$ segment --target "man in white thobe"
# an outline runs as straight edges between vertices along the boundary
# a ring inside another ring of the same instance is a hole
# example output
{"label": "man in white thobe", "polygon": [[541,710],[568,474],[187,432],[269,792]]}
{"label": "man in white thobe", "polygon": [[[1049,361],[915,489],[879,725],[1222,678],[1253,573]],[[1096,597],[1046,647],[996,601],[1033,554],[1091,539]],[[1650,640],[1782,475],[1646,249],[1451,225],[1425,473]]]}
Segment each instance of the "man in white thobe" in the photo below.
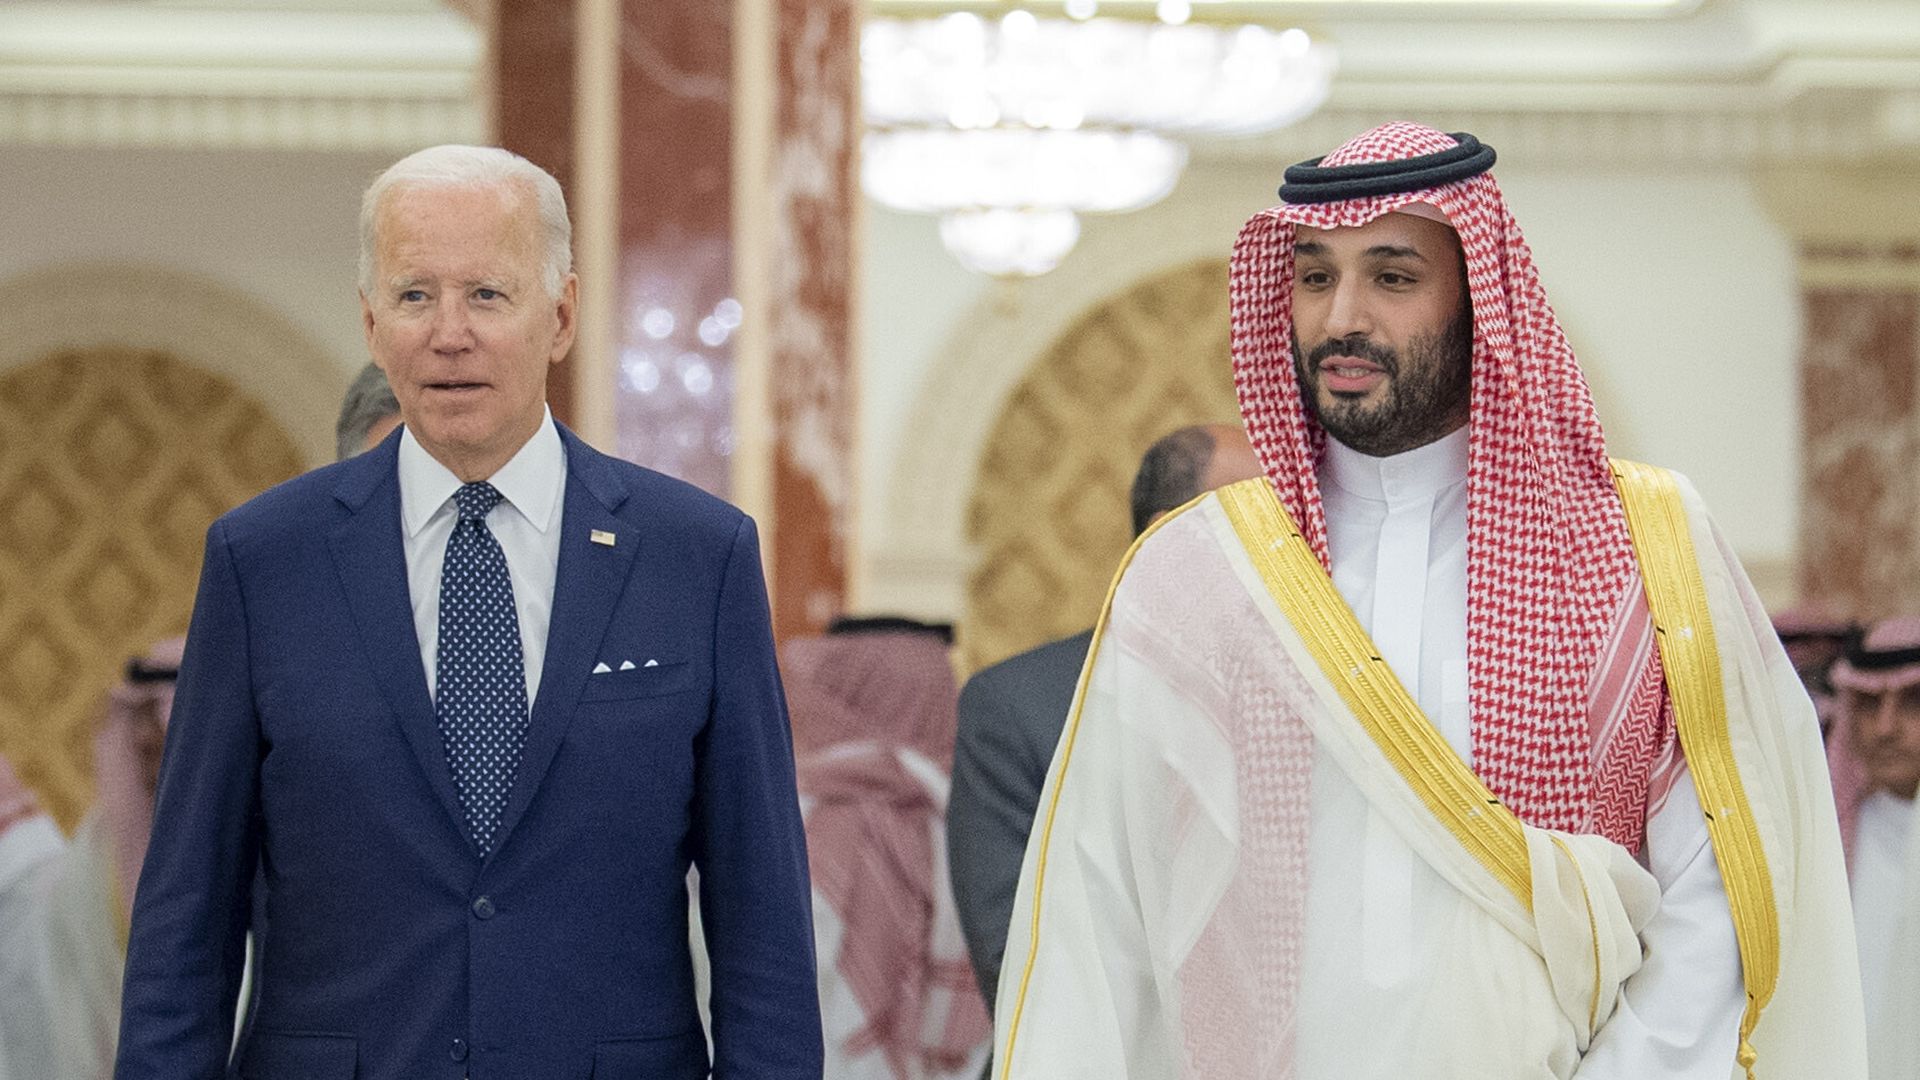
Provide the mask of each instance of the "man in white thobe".
{"label": "man in white thobe", "polygon": [[127,679],[111,691],[94,745],[96,798],[71,837],[65,835],[0,756],[0,1080],[98,1080],[111,1072],[130,902],[150,827],[159,754],[181,646],[178,640],[163,642],[130,664]]}
{"label": "man in white thobe", "polygon": [[1829,756],[1848,861],[1869,1034],[1870,1074],[1874,1080],[1920,1080],[1920,917],[1920,830],[1915,830],[1915,793],[1920,784],[1920,617],[1904,616],[1876,622],[1848,646],[1829,672],[1836,695],[1836,722],[1829,739]]}
{"label": "man in white thobe", "polygon": [[1688,486],[1668,472],[1608,461],[1589,395],[1491,175],[1492,151],[1469,137],[1394,123],[1289,172],[1282,205],[1251,220],[1234,252],[1234,357],[1243,416],[1267,475],[1209,496],[1142,539],[1117,581],[1055,761],[1022,875],[999,992],[997,1057],[1006,1077],[1531,1078],[1722,1080],[1756,1063],[1764,1076],[1859,1076],[1863,1068],[1852,937],[1831,803],[1811,708],[1740,571]]}

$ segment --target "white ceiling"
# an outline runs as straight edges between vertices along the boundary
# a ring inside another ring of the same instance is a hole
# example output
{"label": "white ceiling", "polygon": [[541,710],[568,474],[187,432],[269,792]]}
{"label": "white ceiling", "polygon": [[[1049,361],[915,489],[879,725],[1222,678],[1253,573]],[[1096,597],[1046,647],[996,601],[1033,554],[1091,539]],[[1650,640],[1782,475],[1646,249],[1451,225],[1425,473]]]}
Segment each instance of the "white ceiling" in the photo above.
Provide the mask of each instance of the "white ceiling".
{"label": "white ceiling", "polygon": [[[1200,156],[1269,158],[1370,121],[1399,114],[1501,136],[1503,156],[1649,155],[1742,160],[1790,159],[1809,154],[1851,160],[1920,153],[1920,2],[1907,0],[1649,0],[1658,10],[1606,0],[1196,0],[1197,17],[1295,17],[1339,47],[1343,66],[1327,108],[1303,124],[1272,136],[1201,144]],[[487,50],[474,17],[486,0],[0,0],[0,142],[398,148],[440,139],[484,137],[478,69]],[[876,0],[887,11],[962,6],[950,0]]]}

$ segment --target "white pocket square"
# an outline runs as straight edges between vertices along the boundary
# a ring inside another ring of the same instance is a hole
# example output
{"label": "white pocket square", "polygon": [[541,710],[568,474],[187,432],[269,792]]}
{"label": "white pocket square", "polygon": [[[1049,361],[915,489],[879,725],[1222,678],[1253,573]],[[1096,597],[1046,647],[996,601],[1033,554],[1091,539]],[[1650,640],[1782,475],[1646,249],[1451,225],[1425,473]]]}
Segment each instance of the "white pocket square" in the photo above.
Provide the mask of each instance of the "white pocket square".
{"label": "white pocket square", "polygon": [[642,666],[650,668],[659,666],[659,662],[655,659],[650,659]]}
{"label": "white pocket square", "polygon": [[596,664],[592,671],[593,674],[609,673],[612,670],[604,661]]}
{"label": "white pocket square", "polygon": [[626,660],[621,663],[619,670],[621,671],[625,671],[634,669],[636,665],[630,660]]}

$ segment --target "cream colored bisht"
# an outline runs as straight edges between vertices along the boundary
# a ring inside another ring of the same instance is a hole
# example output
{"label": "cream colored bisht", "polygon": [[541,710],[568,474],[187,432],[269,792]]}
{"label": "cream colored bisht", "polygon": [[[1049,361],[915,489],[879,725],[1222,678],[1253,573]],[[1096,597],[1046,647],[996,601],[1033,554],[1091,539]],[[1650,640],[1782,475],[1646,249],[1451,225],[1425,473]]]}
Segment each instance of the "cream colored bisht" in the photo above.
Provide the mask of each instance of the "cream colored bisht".
{"label": "cream colored bisht", "polygon": [[[1264,551],[1285,537],[1259,533],[1235,507],[1270,494],[1256,480],[1204,498],[1148,534],[1116,585],[1043,794],[1017,894],[998,1000],[995,1076],[1015,1080],[1238,1077],[1265,1080],[1570,1079],[1642,958],[1637,933],[1660,901],[1657,883],[1624,849],[1601,837],[1490,823],[1505,808],[1444,798],[1476,780],[1430,729],[1359,717],[1300,627],[1328,612],[1282,602]],[[1715,536],[1696,497],[1682,488],[1718,646],[1733,752],[1763,847],[1778,919],[1779,982],[1751,1042],[1768,1079],[1866,1076],[1851,922],[1832,806],[1812,712],[1738,565]],[[1365,893],[1364,840],[1385,833],[1411,850],[1412,880],[1386,898]],[[1367,917],[1382,901],[1398,906],[1393,918]]]}

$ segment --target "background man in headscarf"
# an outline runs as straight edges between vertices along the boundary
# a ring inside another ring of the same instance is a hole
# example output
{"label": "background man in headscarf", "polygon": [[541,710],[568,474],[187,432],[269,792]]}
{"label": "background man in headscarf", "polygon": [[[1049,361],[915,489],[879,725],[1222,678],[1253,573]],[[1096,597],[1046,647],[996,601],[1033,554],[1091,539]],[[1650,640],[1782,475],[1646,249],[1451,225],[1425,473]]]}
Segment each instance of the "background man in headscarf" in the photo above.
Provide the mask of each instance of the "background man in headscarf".
{"label": "background man in headscarf", "polygon": [[110,692],[95,742],[96,798],[71,839],[65,838],[0,755],[0,1080],[98,1080],[110,1073],[117,1031],[124,952],[132,895],[148,840],[161,747],[180,654],[180,639],[162,643],[130,663],[127,678]]}
{"label": "background man in headscarf", "polygon": [[1829,673],[1848,643],[1860,633],[1860,627],[1852,621],[1836,617],[1816,604],[1806,604],[1775,614],[1772,623],[1793,666],[1812,700],[1823,731],[1830,731],[1835,720],[1836,696]]}
{"label": "background man in headscarf", "polygon": [[[1091,629],[1022,653],[975,673],[960,693],[952,795],[947,814],[948,851],[955,896],[972,964],[988,1008],[992,1009],[1020,865],[1044,781],[1093,635]],[[1136,537],[1158,518],[1209,490],[1260,474],[1260,465],[1239,425],[1185,426],[1159,438],[1145,453],[1130,488],[1132,531]]]}
{"label": "background man in headscarf", "polygon": [[1920,845],[1914,825],[1916,788],[1920,786],[1920,617],[1906,616],[1880,621],[1851,643],[1829,672],[1837,696],[1835,725],[1827,744],[1841,831],[1847,851],[1870,1041],[1873,1080],[1920,1079]]}
{"label": "background man in headscarf", "polygon": [[956,689],[949,653],[951,629],[898,619],[846,619],[822,636],[790,640],[781,650],[813,885],[815,939],[828,1080],[969,1080],[978,1074],[988,1049],[990,1024],[973,987],[946,872],[944,817],[952,762]]}
{"label": "background man in headscarf", "polygon": [[1859,1076],[1863,1068],[1857,973],[1832,804],[1812,710],[1744,577],[1688,484],[1661,470],[1609,461],[1588,391],[1476,139],[1392,123],[1288,172],[1282,205],[1252,218],[1236,246],[1232,278],[1235,368],[1242,412],[1266,477],[1217,491],[1148,533],[1132,554],[1096,634],[1088,679],[1062,737],[1022,873],[996,1011],[1004,1077],[1553,1077],[1720,1080],[1757,1057],[1766,1076]]}

